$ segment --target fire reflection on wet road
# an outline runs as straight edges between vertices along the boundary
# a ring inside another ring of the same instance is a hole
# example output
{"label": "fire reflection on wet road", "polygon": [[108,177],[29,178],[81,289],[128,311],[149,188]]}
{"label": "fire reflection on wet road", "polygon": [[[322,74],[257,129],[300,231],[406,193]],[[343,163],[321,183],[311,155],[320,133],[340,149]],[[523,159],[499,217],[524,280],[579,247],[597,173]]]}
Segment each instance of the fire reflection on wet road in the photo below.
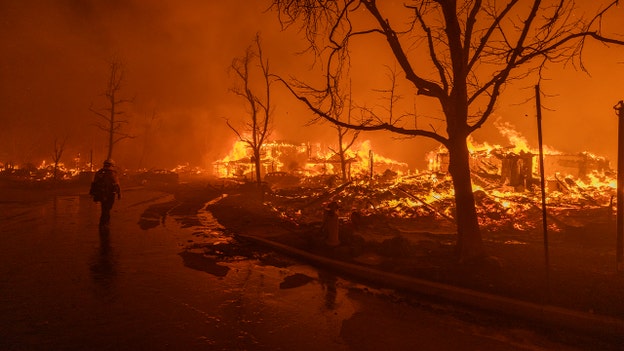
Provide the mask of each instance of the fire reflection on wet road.
{"label": "fire reflection on wet road", "polygon": [[[99,209],[87,195],[59,196],[50,201],[30,202],[0,202],[0,349],[37,350],[396,350],[412,349],[429,350],[494,350],[539,349],[551,343],[528,331],[510,331],[467,323],[440,309],[415,307],[392,292],[363,286],[283,257],[271,256],[272,261],[233,255],[225,259],[207,255],[192,246],[200,241],[216,244],[231,240],[222,236],[219,228],[204,228],[201,237],[193,227],[185,228],[170,216],[159,225],[142,230],[138,220],[150,204],[172,202],[172,195],[131,188],[113,208],[111,230],[98,231]],[[204,211],[200,216],[201,222],[210,226],[210,215]]]}

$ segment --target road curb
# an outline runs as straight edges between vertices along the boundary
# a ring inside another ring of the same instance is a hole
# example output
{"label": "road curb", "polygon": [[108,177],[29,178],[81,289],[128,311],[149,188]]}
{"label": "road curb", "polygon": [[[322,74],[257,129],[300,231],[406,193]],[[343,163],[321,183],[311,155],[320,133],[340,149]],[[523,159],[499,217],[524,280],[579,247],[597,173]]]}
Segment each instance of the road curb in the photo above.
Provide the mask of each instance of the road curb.
{"label": "road curb", "polygon": [[332,259],[327,257],[316,255],[306,251],[264,238],[238,234],[243,238],[272,248],[285,254],[292,256],[350,275],[363,279],[380,283],[387,286],[423,295],[444,299],[451,302],[459,303],[491,312],[497,312],[530,320],[549,326],[569,329],[590,334],[613,337],[624,337],[624,321],[616,318],[567,309],[554,306],[527,302],[472,290],[382,271],[373,268]]}

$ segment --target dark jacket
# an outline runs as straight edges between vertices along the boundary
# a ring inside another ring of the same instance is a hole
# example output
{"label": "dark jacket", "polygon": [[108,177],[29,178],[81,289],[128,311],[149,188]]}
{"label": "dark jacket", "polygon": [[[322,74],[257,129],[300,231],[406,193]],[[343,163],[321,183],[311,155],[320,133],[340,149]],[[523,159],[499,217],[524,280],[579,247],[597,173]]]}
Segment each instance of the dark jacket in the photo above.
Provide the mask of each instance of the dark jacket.
{"label": "dark jacket", "polygon": [[110,168],[105,167],[97,171],[92,182],[89,194],[92,196],[95,202],[101,202],[114,201],[115,195],[119,198],[121,197],[119,182],[116,171]]}

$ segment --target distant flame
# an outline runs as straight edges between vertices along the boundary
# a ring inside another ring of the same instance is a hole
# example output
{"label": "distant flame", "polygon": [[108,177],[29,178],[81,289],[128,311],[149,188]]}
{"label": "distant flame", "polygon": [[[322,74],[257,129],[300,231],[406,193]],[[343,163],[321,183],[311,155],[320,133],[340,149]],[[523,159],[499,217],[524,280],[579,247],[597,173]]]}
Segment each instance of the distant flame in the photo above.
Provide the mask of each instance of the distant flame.
{"label": "distant flame", "polygon": [[[306,177],[329,174],[336,175],[340,173],[340,160],[336,153],[328,148],[323,149],[319,143],[313,144],[308,143],[292,144],[283,142],[271,141],[262,145],[261,154],[262,174],[270,172],[293,172]],[[373,172],[383,172],[388,169],[401,175],[407,172],[408,164],[401,162],[373,153],[371,141],[367,140],[346,150],[345,157],[351,176],[360,176],[370,174],[372,154]],[[228,155],[214,163],[216,175],[220,177],[244,176],[253,170],[253,164],[251,160],[252,152],[245,142],[236,141]]]}

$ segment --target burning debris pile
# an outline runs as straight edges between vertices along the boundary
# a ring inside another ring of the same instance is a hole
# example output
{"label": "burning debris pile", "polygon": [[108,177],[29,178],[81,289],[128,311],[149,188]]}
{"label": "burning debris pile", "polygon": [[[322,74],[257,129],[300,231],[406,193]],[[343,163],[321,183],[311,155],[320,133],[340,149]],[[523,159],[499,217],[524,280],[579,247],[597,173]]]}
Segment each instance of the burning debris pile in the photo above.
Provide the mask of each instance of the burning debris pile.
{"label": "burning debris pile", "polygon": [[[36,185],[47,186],[72,185],[82,185],[89,184],[93,179],[95,171],[100,167],[89,162],[82,162],[78,157],[73,160],[73,166],[60,162],[56,164],[44,161],[38,166],[30,163],[22,165],[16,165],[11,163],[3,164],[0,163],[0,182],[11,185],[28,186]],[[193,176],[199,176],[203,175],[203,171],[199,168],[183,165],[177,167],[172,170],[158,169],[140,169],[133,171],[117,166],[119,175],[124,185],[130,184],[139,185],[169,184],[174,185],[178,183],[179,176],[184,175],[188,180]]]}
{"label": "burning debris pile", "polygon": [[[451,233],[455,231],[455,207],[452,181],[448,175],[431,172],[423,172],[416,175],[398,178],[392,183],[373,181],[350,182],[335,188],[288,188],[275,190],[268,199],[268,204],[284,218],[299,224],[322,221],[323,215],[323,205],[331,201],[338,202],[343,223],[356,220],[381,221],[388,225],[385,231],[398,232],[422,231]],[[552,231],[562,231],[583,226],[591,222],[608,223],[615,189],[610,186],[611,178],[589,184],[567,177],[556,181],[559,189],[548,193],[549,224]],[[473,186],[481,228],[490,233],[509,231],[531,232],[541,229],[540,189],[532,189],[520,192],[489,182],[483,186]]]}
{"label": "burning debris pile", "polygon": [[[266,201],[281,217],[299,224],[323,221],[323,204],[336,201],[340,207],[340,215],[344,223],[368,222],[386,226],[378,229],[389,234],[401,232],[443,232],[450,233],[455,231],[455,206],[452,180],[446,171],[448,164],[448,153],[444,149],[428,154],[430,170],[411,173],[395,172],[389,169],[381,175],[376,174],[372,177],[358,178],[343,185],[300,182],[297,187],[277,187]],[[480,224],[486,233],[507,232],[539,232],[542,226],[541,207],[541,195],[537,155],[516,132],[505,128],[502,133],[508,135],[515,146],[507,147],[471,144],[471,164],[473,187]],[[615,175],[606,159],[583,153],[576,155],[566,155],[549,149],[545,156],[546,186],[549,230],[556,232],[575,230],[589,226],[605,228],[610,224],[616,189]]]}
{"label": "burning debris pile", "polygon": [[29,163],[22,165],[16,165],[12,163],[0,164],[0,177],[6,181],[21,182],[42,182],[54,180],[63,181],[68,181],[76,178],[81,174],[81,169],[75,165],[73,167],[61,162],[55,165],[55,164],[44,161],[43,160],[39,166]]}

